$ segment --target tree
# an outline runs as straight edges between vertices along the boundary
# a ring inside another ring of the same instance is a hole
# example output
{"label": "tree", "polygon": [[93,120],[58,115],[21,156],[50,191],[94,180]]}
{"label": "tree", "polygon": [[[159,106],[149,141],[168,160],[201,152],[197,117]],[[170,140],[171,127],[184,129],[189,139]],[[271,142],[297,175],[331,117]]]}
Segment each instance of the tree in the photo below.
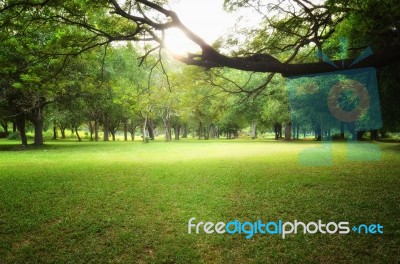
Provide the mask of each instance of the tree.
{"label": "tree", "polygon": [[[262,94],[271,95],[266,87],[273,87],[278,73],[287,77],[336,71],[338,66],[343,70],[348,69],[360,51],[370,45],[374,50],[374,54],[351,66],[352,69],[364,67],[379,67],[398,62],[400,58],[399,39],[399,21],[400,9],[397,2],[390,0],[380,1],[376,0],[360,1],[352,0],[334,1],[328,0],[317,4],[304,0],[287,0],[265,5],[259,0],[225,0],[225,9],[232,11],[241,8],[253,8],[255,12],[264,13],[264,19],[257,29],[248,32],[241,48],[231,49],[229,42],[241,43],[229,38],[212,44],[207,43],[183,24],[175,13],[168,8],[168,1],[129,0],[123,1],[108,0],[96,1],[44,1],[29,0],[20,2],[4,1],[0,6],[0,15],[4,47],[11,46],[25,59],[15,64],[6,63],[17,56],[13,49],[2,51],[4,75],[10,80],[5,87],[21,88],[19,97],[36,102],[31,112],[23,111],[19,119],[31,118],[39,132],[41,124],[39,115],[57,90],[54,79],[72,58],[105,45],[103,56],[112,41],[146,41],[140,62],[150,73],[165,74],[165,66],[162,61],[165,31],[171,28],[178,28],[199,47],[199,52],[175,57],[179,61],[213,70],[206,73],[199,71],[197,77],[210,74],[212,83],[198,85],[195,89],[204,90],[204,98],[214,93],[216,87],[233,94],[246,94],[249,98]],[[94,107],[90,110],[91,119],[88,124],[96,131],[102,118],[104,129],[109,130],[109,115],[116,104],[122,106],[124,129],[131,114],[126,114],[126,99],[120,98],[117,90],[133,81],[125,75],[120,83],[113,78],[120,62],[124,61],[116,55],[110,54],[113,58],[109,60],[97,55],[98,62],[103,69],[88,83],[90,87],[103,87],[101,96],[105,101],[104,108]],[[180,102],[175,95],[168,94],[168,101],[158,100],[151,91],[165,80],[159,77],[156,85],[141,83],[134,88],[137,105],[132,113],[135,117],[139,111],[143,118],[143,137],[145,141],[147,129],[152,138],[154,120],[158,117],[162,119],[169,139],[172,121],[179,127]],[[191,108],[187,113],[198,119],[199,134],[212,128],[221,117],[220,106],[212,99],[202,108]],[[269,114],[276,119],[273,123],[279,136],[283,119],[287,127],[286,132],[291,131],[290,126],[297,128],[299,124],[293,124],[285,114],[287,103],[281,96],[278,102],[267,103],[280,110],[268,109],[274,113],[281,113],[283,118]],[[379,72],[380,82],[385,86],[383,96],[385,102],[390,103],[386,96],[396,90],[390,84],[397,81],[395,66],[389,66],[390,70]],[[349,37],[348,58],[342,58],[336,44],[341,37]],[[315,57],[316,50],[323,51],[333,59],[333,64],[326,63],[326,56]],[[249,72],[248,74],[239,74],[239,80],[225,68],[231,68]],[[390,107],[383,105],[384,112],[388,115]],[[170,89],[172,85],[163,83],[162,87]],[[93,98],[87,97],[89,101],[98,96],[93,92]],[[120,50],[115,53],[128,54]],[[16,107],[14,113],[22,111]],[[18,44],[19,39],[25,46]],[[14,32],[25,33],[19,35]]]}
{"label": "tree", "polygon": [[290,136],[286,133],[290,131],[289,125],[291,122],[291,115],[289,107],[288,97],[285,85],[283,78],[276,78],[272,81],[269,92],[270,96],[267,97],[261,111],[262,119],[266,125],[273,128],[275,135],[275,139],[277,140],[282,137],[283,131],[283,125],[287,126],[285,127],[286,136]]}
{"label": "tree", "polygon": [[[282,7],[280,3],[271,5],[261,5],[259,1],[249,0],[242,1],[234,0],[225,2],[227,8],[232,10],[238,7],[249,6],[255,6],[256,10],[264,13],[273,12],[280,14],[277,21],[273,20],[266,16],[267,22],[271,29],[278,32],[276,39],[282,34],[291,37],[291,43],[282,49],[283,41],[278,49],[285,51],[292,50],[292,55],[283,62],[264,52],[271,49],[275,46],[265,47],[255,55],[243,56],[232,56],[224,55],[193,32],[182,23],[176,13],[166,7],[167,1],[130,0],[122,1],[113,0],[93,2],[65,1],[47,1],[39,2],[31,0],[17,3],[7,2],[1,7],[0,12],[5,13],[22,11],[33,12],[40,7],[40,19],[52,23],[64,23],[88,30],[88,42],[79,50],[68,51],[72,53],[81,52],[91,47],[120,40],[133,41],[147,40],[158,44],[148,52],[163,47],[164,31],[171,28],[178,28],[191,40],[200,47],[201,53],[175,57],[186,64],[202,66],[207,68],[222,67],[228,67],[248,71],[280,73],[285,76],[290,76],[333,71],[336,68],[322,62],[292,63],[302,48],[312,43],[319,48],[325,40],[329,38],[344,19],[354,14],[362,13],[366,14],[365,10],[385,7],[384,10],[394,10],[387,7],[396,6],[394,1],[386,1],[382,3],[372,0],[360,6],[357,1],[327,1],[322,4],[314,4],[309,1],[301,0],[289,0],[288,8]],[[377,67],[390,64],[400,60],[399,42],[395,42],[386,46],[384,51],[376,53],[353,67]],[[398,34],[397,19],[392,19],[385,22],[384,26],[390,29],[394,35]],[[346,60],[344,65],[347,69],[353,60]],[[290,6],[294,7],[294,12],[290,11]]]}
{"label": "tree", "polygon": [[[68,63],[72,58],[71,56],[58,56],[57,53],[67,45],[69,49],[73,49],[75,44],[80,42],[83,34],[66,24],[54,23],[53,25],[42,21],[42,16],[47,12],[43,9],[26,9],[22,7],[22,10],[10,9],[10,6],[19,6],[12,4],[9,5],[5,4],[0,14],[2,23],[1,46],[2,51],[0,60],[3,70],[2,74],[8,82],[2,88],[9,90],[4,94],[8,94],[8,108],[12,110],[20,132],[23,145],[27,145],[25,131],[25,121],[30,120],[34,125],[35,134],[34,145],[43,145],[43,139],[44,112],[47,105],[53,102],[57,93],[62,90],[64,85],[69,85],[69,78],[62,79],[62,75]],[[75,35],[73,39],[68,39],[67,34]],[[27,24],[29,20],[29,27]],[[11,11],[11,13],[5,11]]]}

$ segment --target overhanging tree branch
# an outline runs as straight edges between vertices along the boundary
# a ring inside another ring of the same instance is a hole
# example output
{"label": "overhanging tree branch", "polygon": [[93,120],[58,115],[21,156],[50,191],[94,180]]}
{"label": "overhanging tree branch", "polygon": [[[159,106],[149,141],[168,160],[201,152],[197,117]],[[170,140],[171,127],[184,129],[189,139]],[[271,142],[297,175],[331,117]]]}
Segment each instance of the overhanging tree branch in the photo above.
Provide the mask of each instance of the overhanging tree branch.
{"label": "overhanging tree branch", "polygon": [[[134,6],[130,1],[127,9],[123,8],[120,1],[114,0],[107,0],[108,4],[102,8],[109,8],[110,17],[117,16],[133,22],[137,27],[129,34],[123,34],[109,33],[107,29],[102,29],[85,20],[77,20],[73,17],[57,17],[62,21],[82,28],[109,40],[107,41],[98,41],[105,44],[111,41],[123,40],[130,41],[140,41],[143,34],[150,35],[149,40],[154,40],[160,47],[164,47],[162,32],[171,28],[178,28],[192,41],[200,47],[200,53],[193,56],[189,54],[187,56],[175,55],[176,59],[188,65],[195,65],[207,68],[227,67],[246,71],[257,72],[279,73],[285,76],[293,76],[337,71],[339,69],[323,62],[309,63],[291,63],[297,55],[300,48],[310,43],[318,44],[333,33],[333,29],[325,25],[335,25],[343,18],[339,18],[332,22],[332,14],[327,7],[313,4],[307,0],[295,0],[304,10],[298,14],[292,10],[286,11],[293,14],[293,18],[303,20],[314,25],[311,30],[306,31],[303,36],[292,29],[291,33],[299,35],[294,46],[294,51],[287,61],[282,62],[267,54],[258,54],[247,56],[228,56],[218,51],[183,24],[175,12],[164,7],[154,1],[144,0],[135,0],[136,5],[142,5],[145,9],[132,10]],[[377,53],[354,65],[350,68],[373,67],[379,67],[400,61],[400,50],[399,46],[388,47],[383,52]],[[22,1],[17,3],[18,6],[26,4],[27,7],[38,8],[49,5],[51,1],[44,1],[34,5],[35,1]],[[345,60],[344,67],[339,70],[348,69],[352,60]],[[3,7],[2,12],[8,11],[10,7]],[[342,61],[334,61],[340,68]],[[150,19],[155,15],[163,19]]]}
{"label": "overhanging tree branch", "polygon": [[[227,67],[246,71],[261,72],[279,73],[285,76],[292,76],[313,74],[336,71],[339,69],[323,62],[311,63],[283,63],[268,54],[259,54],[262,56],[230,57],[220,53],[207,43],[200,37],[183,24],[175,12],[166,9],[152,2],[145,0],[136,0],[140,3],[161,13],[170,20],[163,24],[158,24],[153,28],[160,31],[170,27],[174,27],[179,29],[201,49],[201,53],[194,56],[190,56],[175,55],[174,58],[188,65],[194,65],[204,67],[208,69],[220,67]],[[367,58],[361,62],[352,66],[351,68],[374,67],[378,67],[390,64],[395,62],[400,61],[400,49],[397,47],[392,47],[384,52],[375,54]],[[350,59],[345,61],[343,69],[348,69],[353,60]],[[322,23],[320,20],[314,17],[315,23]],[[342,61],[334,61],[339,67]],[[146,21],[146,24],[152,26],[153,22]],[[330,35],[334,32],[330,30],[326,35]],[[114,2],[114,6],[119,5],[113,0],[109,0]],[[305,45],[311,41],[304,41]],[[312,8],[320,8],[320,6],[316,6]],[[117,11],[121,9],[117,7]]]}

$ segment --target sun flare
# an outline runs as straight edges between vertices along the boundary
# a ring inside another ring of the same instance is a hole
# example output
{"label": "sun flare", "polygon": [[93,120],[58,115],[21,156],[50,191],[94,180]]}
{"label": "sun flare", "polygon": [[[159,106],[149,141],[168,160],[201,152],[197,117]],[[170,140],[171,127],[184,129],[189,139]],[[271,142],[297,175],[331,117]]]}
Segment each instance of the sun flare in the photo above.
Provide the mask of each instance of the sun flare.
{"label": "sun flare", "polygon": [[200,49],[197,45],[187,38],[183,32],[179,30],[174,28],[175,29],[169,29],[166,33],[165,39],[165,43],[164,43],[166,47],[171,53],[179,55],[183,55],[189,52],[195,52]]}
{"label": "sun flare", "polygon": [[[223,0],[182,0],[171,6],[171,9],[176,12],[183,23],[195,33],[205,40],[207,43],[211,44],[221,36],[228,31],[228,30],[234,23],[234,17],[223,10]],[[199,50],[199,47],[187,38],[184,33],[177,29],[170,29],[166,32],[165,41],[165,45],[168,50],[175,54],[183,55],[188,52],[194,52]]]}

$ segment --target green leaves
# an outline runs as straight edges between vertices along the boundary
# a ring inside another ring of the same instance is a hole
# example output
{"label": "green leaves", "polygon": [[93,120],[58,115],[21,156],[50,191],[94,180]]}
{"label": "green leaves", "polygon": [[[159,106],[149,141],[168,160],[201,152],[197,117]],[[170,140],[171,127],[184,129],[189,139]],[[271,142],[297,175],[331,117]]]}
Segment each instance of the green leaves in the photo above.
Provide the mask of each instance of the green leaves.
{"label": "green leaves", "polygon": [[21,74],[20,77],[21,81],[27,83],[35,85],[35,84],[37,85],[41,83],[42,80],[43,79],[35,74]]}

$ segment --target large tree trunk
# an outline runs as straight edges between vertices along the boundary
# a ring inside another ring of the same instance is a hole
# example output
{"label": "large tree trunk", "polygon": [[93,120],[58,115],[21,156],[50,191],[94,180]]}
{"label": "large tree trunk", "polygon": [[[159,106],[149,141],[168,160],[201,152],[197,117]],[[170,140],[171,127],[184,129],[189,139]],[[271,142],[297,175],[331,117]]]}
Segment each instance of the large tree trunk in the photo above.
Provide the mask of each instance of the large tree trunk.
{"label": "large tree trunk", "polygon": [[343,122],[340,122],[340,139],[345,139],[345,135],[344,124]]}
{"label": "large tree trunk", "polygon": [[179,140],[180,138],[180,132],[181,128],[179,124],[175,124],[174,129],[175,140]]}
{"label": "large tree trunk", "polygon": [[285,125],[285,140],[291,140],[291,126],[292,126],[291,122],[286,122]]}
{"label": "large tree trunk", "polygon": [[94,127],[95,141],[99,141],[99,122],[97,118],[95,121]]}
{"label": "large tree trunk", "polygon": [[378,130],[371,130],[370,133],[370,137],[371,141],[377,141],[379,139]]}
{"label": "large tree trunk", "polygon": [[317,126],[315,130],[315,138],[317,141],[321,141],[322,139],[322,132],[320,126]]}
{"label": "large tree trunk", "polygon": [[322,120],[319,121],[321,122],[317,125],[316,129],[315,133],[316,131],[316,137],[317,141],[322,141],[323,137],[323,131]]}
{"label": "large tree trunk", "polygon": [[58,126],[60,130],[61,134],[61,139],[66,139],[66,136],[65,131],[67,127],[67,124],[60,122],[59,122]]}
{"label": "large tree trunk", "polygon": [[281,125],[277,122],[274,124],[275,140],[278,140],[279,138],[280,133],[280,129]]}
{"label": "large tree trunk", "polygon": [[124,141],[128,141],[128,120],[124,120]]}
{"label": "large tree trunk", "polygon": [[66,127],[62,126],[60,126],[61,137],[62,139],[66,139],[66,137],[65,133]]}
{"label": "large tree trunk", "polygon": [[17,125],[15,121],[13,123],[13,133],[16,133],[17,131]]}
{"label": "large tree trunk", "polygon": [[362,140],[365,133],[365,131],[357,131],[357,140],[360,141]]}
{"label": "large tree trunk", "polygon": [[79,142],[81,142],[81,138],[78,131],[78,126],[75,126],[75,132]]}
{"label": "large tree trunk", "polygon": [[210,134],[210,129],[211,125],[207,125],[207,123],[204,127],[204,136],[205,140],[209,140]]}
{"label": "large tree trunk", "polygon": [[252,139],[256,139],[257,137],[257,122],[255,121],[254,120],[251,124],[251,137]]}
{"label": "large tree trunk", "polygon": [[110,125],[110,121],[108,115],[108,113],[104,113],[103,118],[103,134],[104,132],[103,139],[105,141],[109,141]]}
{"label": "large tree trunk", "polygon": [[35,119],[34,121],[33,119],[34,127],[34,145],[39,146],[43,145],[44,141],[43,136],[43,120],[41,119]]}
{"label": "large tree trunk", "polygon": [[187,124],[184,124],[182,128],[182,138],[187,138],[188,136],[188,131]]}
{"label": "large tree trunk", "polygon": [[170,121],[171,120],[163,118],[163,120],[165,131],[165,139],[167,142],[171,141],[171,130],[172,132]]}
{"label": "large tree trunk", "polygon": [[143,133],[143,143],[147,143],[146,137],[147,139],[147,134],[146,132],[148,119],[147,116],[144,118],[142,133]]}
{"label": "large tree trunk", "polygon": [[32,121],[34,125],[34,145],[39,146],[43,145],[44,142],[43,137],[43,124],[42,109],[37,109],[39,110],[34,111],[32,119]]}
{"label": "large tree trunk", "polygon": [[300,131],[300,125],[298,124],[292,124],[293,134],[293,139],[299,139],[299,133],[300,135],[299,129]]}
{"label": "large tree trunk", "polygon": [[152,140],[156,139],[155,138],[154,125],[154,123],[152,119],[148,119],[147,125],[148,127],[148,135],[149,133],[148,137]]}
{"label": "large tree trunk", "polygon": [[212,123],[209,127],[209,138],[214,139],[216,138],[217,134],[216,126],[213,124]]}
{"label": "large tree trunk", "polygon": [[26,119],[24,114],[17,115],[15,123],[20,135],[22,146],[27,146],[27,142],[26,129],[25,130],[26,124]]}
{"label": "large tree trunk", "polygon": [[54,119],[53,124],[53,140],[56,140],[58,136],[57,133],[57,123]]}
{"label": "large tree trunk", "polygon": [[171,136],[172,128],[171,130],[171,126],[168,121],[165,128],[165,136],[167,143],[169,140],[170,142],[172,138]]}
{"label": "large tree trunk", "polygon": [[131,136],[131,140],[134,141],[135,139],[135,135],[136,125],[132,122],[134,121],[131,121],[129,127],[129,131]]}
{"label": "large tree trunk", "polygon": [[94,140],[93,137],[94,128],[92,123],[90,120],[88,123],[90,135],[90,141],[93,141]]}

